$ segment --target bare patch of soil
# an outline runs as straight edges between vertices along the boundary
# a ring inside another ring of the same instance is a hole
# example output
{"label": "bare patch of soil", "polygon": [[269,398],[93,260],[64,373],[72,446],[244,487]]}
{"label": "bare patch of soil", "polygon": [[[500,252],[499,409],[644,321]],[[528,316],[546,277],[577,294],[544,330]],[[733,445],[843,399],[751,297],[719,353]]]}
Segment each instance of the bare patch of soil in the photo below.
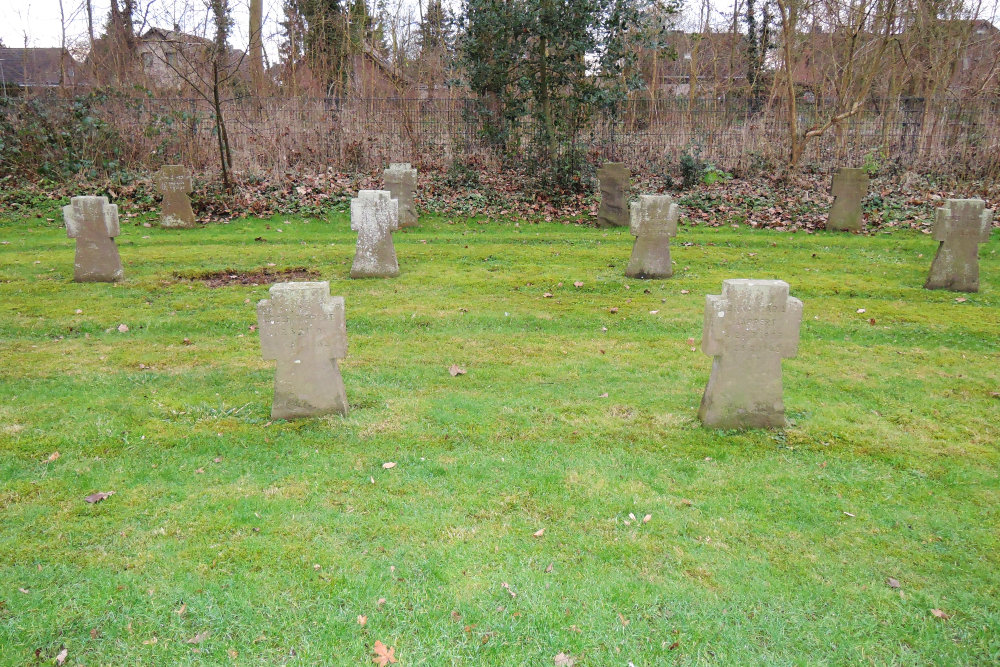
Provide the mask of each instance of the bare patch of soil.
{"label": "bare patch of soil", "polygon": [[232,285],[260,285],[281,282],[314,280],[320,277],[320,272],[302,267],[284,269],[260,268],[249,271],[240,271],[233,269],[228,269],[221,271],[182,275],[174,274],[177,278],[188,280],[196,280],[204,282],[209,288],[217,288]]}

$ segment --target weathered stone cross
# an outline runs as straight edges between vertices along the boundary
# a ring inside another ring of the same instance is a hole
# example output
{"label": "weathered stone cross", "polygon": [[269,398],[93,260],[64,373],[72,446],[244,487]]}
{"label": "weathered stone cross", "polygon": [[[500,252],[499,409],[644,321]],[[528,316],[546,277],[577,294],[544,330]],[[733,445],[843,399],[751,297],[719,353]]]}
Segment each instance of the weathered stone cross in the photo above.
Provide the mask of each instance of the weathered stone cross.
{"label": "weathered stone cross", "polygon": [[979,272],[978,245],[988,241],[991,230],[993,211],[985,208],[985,202],[978,199],[949,199],[945,205],[937,209],[933,232],[934,238],[940,242],[925,285],[926,289],[945,289],[967,292],[979,292]]}
{"label": "weathered stone cross", "polygon": [[182,165],[164,165],[153,176],[154,182],[163,196],[162,208],[160,222],[162,227],[173,228],[189,228],[195,226],[195,219],[188,194],[193,190],[190,171]]}
{"label": "weathered stone cross", "polygon": [[826,228],[831,230],[852,231],[860,231],[863,226],[862,201],[867,194],[869,183],[869,177],[865,169],[855,168],[841,168],[833,178],[832,191],[835,199],[829,213]]}
{"label": "weathered stone cross", "polygon": [[780,427],[785,425],[782,383],[781,359],[796,356],[802,312],[802,301],[789,296],[789,286],[785,281],[733,279],[724,281],[721,295],[707,295],[703,333],[702,351],[714,357],[710,377],[700,406],[699,417],[706,426],[717,428],[751,428]]}
{"label": "weathered stone cross", "polygon": [[411,163],[390,163],[389,168],[383,171],[384,186],[391,194],[391,198],[398,200],[399,204],[399,228],[417,226],[418,219],[414,203],[414,199],[417,188],[417,170],[411,167]]}
{"label": "weathered stone cross", "polygon": [[598,227],[625,226],[629,225],[629,216],[628,203],[631,172],[621,163],[609,163],[604,164],[597,172],[601,194],[601,203],[598,213]]}
{"label": "weathered stone cross", "polygon": [[275,419],[290,419],[334,413],[347,414],[348,408],[345,390],[337,361],[347,354],[345,309],[343,297],[330,297],[328,281],[318,282],[291,282],[274,284],[269,291],[270,299],[260,301],[257,306],[258,324],[262,354],[265,359],[277,361],[271,417]]}
{"label": "weathered stone cross", "polygon": [[673,274],[670,250],[670,238],[677,235],[677,223],[679,215],[679,208],[669,195],[640,195],[639,200],[631,203],[630,231],[636,238],[633,247],[631,258],[625,272],[626,276],[636,278],[668,278]]}
{"label": "weathered stone cross", "polygon": [[394,277],[400,274],[391,233],[398,228],[398,216],[399,202],[391,197],[391,193],[387,191],[361,190],[357,198],[351,200],[351,228],[358,232],[355,256],[350,274],[351,278],[380,277]]}
{"label": "weathered stone cross", "polygon": [[117,282],[125,277],[119,253],[113,238],[120,234],[117,205],[109,204],[106,197],[84,196],[71,198],[71,204],[63,207],[63,213],[68,237],[76,239],[74,274],[74,282]]}

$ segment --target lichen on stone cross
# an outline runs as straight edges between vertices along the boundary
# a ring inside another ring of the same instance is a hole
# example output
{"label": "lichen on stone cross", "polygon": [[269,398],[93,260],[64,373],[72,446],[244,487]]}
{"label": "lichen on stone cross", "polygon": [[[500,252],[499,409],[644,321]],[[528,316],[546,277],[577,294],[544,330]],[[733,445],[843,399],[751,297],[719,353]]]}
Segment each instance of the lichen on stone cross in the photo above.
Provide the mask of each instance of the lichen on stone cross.
{"label": "lichen on stone cross", "polygon": [[630,205],[630,231],[636,238],[633,247],[631,258],[625,272],[626,276],[636,278],[668,278],[673,274],[670,250],[670,238],[677,235],[677,223],[680,209],[669,195],[644,195]]}
{"label": "lichen on stone cross", "polygon": [[937,209],[933,231],[934,238],[940,242],[925,285],[926,289],[944,289],[966,292],[979,292],[979,269],[978,246],[988,241],[994,212],[985,208],[985,201],[978,199],[949,199],[944,206]]}
{"label": "lichen on stone cross", "polygon": [[862,201],[867,194],[869,183],[869,177],[865,169],[855,168],[841,168],[833,178],[832,189],[834,200],[829,213],[826,228],[831,230],[850,231],[860,231],[863,227]]}
{"label": "lichen on stone cross", "polygon": [[628,206],[631,172],[623,163],[604,163],[597,173],[601,195],[601,203],[598,213],[598,226],[602,227],[623,226],[629,226],[629,213]]}
{"label": "lichen on stone cross", "polygon": [[76,239],[74,270],[74,282],[115,282],[125,279],[121,259],[114,238],[119,235],[120,229],[117,205],[109,204],[106,197],[83,196],[71,198],[71,204],[63,207],[63,213],[68,237]]}
{"label": "lichen on stone cross", "polygon": [[414,201],[417,188],[417,170],[408,163],[390,163],[389,168],[383,171],[384,185],[385,189],[391,193],[391,197],[399,202],[399,228],[417,226],[418,219]]}
{"label": "lichen on stone cross", "polygon": [[269,291],[269,299],[260,301],[257,306],[258,328],[262,353],[264,359],[277,361],[271,417],[275,419],[291,419],[338,413],[347,415],[348,409],[345,390],[338,363],[347,353],[345,306],[343,297],[330,297],[328,281],[316,282],[291,282],[274,284]]}
{"label": "lichen on stone cross", "polygon": [[391,198],[391,192],[385,191],[361,190],[357,198],[351,199],[351,228],[358,233],[355,256],[350,274],[351,278],[382,277],[394,277],[400,274],[391,233],[398,228],[398,201]]}
{"label": "lichen on stone cross", "polygon": [[191,174],[187,168],[181,165],[164,165],[153,176],[153,180],[163,197],[160,221],[161,226],[168,228],[189,228],[195,226],[195,219],[189,196],[193,189]]}
{"label": "lichen on stone cross", "polygon": [[790,296],[788,283],[778,280],[738,280],[724,280],[722,295],[707,295],[704,319],[702,350],[713,358],[711,373],[699,410],[699,417],[706,426],[714,428],[757,428],[780,427],[785,425],[782,382],[781,359],[796,356],[802,315],[802,301]]}

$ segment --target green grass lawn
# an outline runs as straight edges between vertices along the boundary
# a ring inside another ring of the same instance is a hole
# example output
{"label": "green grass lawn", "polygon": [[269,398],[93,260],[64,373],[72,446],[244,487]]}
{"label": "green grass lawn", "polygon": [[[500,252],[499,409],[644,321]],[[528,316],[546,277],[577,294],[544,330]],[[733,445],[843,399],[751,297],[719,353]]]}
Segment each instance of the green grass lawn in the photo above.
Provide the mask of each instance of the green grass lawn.
{"label": "green grass lawn", "polygon": [[[52,217],[0,221],[0,475],[0,664],[51,664],[64,647],[70,664],[369,664],[376,640],[394,648],[401,664],[551,665],[560,652],[584,665],[735,664],[990,664],[1000,660],[1000,232],[981,248],[982,291],[966,295],[921,289],[937,244],[930,236],[907,231],[869,237],[683,226],[674,244],[675,277],[660,282],[623,278],[633,238],[623,229],[423,217],[421,227],[394,234],[402,275],[392,280],[348,280],[355,238],[343,213],[326,220],[239,220],[183,232],[124,224],[119,241],[127,278],[121,285],[72,283],[73,243]],[[789,427],[782,431],[712,432],[695,419],[712,360],[699,350],[705,296],[735,277],[785,279],[805,306],[798,357],[783,362]],[[228,269],[249,269],[312,267],[346,301],[350,352],[342,365],[351,415],[273,424],[269,418],[273,373],[251,328],[268,286],[209,287],[183,276]],[[96,491],[116,492],[98,505],[83,500]],[[452,378],[452,363],[468,371]]]}

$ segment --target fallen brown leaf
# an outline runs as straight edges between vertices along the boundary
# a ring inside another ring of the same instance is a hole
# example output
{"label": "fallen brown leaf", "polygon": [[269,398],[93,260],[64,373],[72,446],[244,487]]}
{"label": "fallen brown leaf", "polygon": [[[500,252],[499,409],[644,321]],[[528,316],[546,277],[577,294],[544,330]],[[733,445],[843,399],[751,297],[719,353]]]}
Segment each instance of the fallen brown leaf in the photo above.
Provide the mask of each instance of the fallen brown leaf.
{"label": "fallen brown leaf", "polygon": [[565,653],[561,652],[554,657],[554,663],[555,667],[573,667],[575,664],[575,660],[569,655]]}
{"label": "fallen brown leaf", "polygon": [[578,288],[584,286],[584,283],[581,281],[575,281],[573,284],[574,286]]}
{"label": "fallen brown leaf", "polygon": [[502,588],[504,588],[509,593],[512,598],[516,598],[516,594],[511,588],[507,582],[502,582]]}
{"label": "fallen brown leaf", "polygon": [[620,621],[623,626],[625,626],[629,625],[630,621],[624,617],[622,613],[619,613],[618,616]]}
{"label": "fallen brown leaf", "polygon": [[388,647],[380,641],[376,640],[373,649],[375,656],[371,661],[382,667],[384,667],[389,664],[398,662],[394,655],[394,647]]}
{"label": "fallen brown leaf", "polygon": [[900,589],[900,583],[896,578],[889,577],[886,582],[889,587],[895,589]]}
{"label": "fallen brown leaf", "polygon": [[550,562],[546,568],[545,567],[545,572],[547,573],[551,573],[553,569],[553,563]]}
{"label": "fallen brown leaf", "polygon": [[397,465],[396,462],[386,462],[382,464],[382,468],[385,469],[391,469],[395,467]]}
{"label": "fallen brown leaf", "polygon": [[367,617],[363,615],[358,615],[357,620],[357,622],[360,626],[364,626],[367,622]]}
{"label": "fallen brown leaf", "polygon": [[180,616],[183,616],[186,611],[186,603],[182,603],[181,607],[177,610],[175,610],[175,613]]}
{"label": "fallen brown leaf", "polygon": [[119,332],[124,333],[129,331],[129,327],[125,324],[123,323],[118,326],[117,329]]}
{"label": "fallen brown leaf", "polygon": [[950,617],[950,615],[939,609],[931,609],[931,613],[936,617],[947,621]]}
{"label": "fallen brown leaf", "polygon": [[55,665],[60,666],[64,664],[68,656],[68,648],[63,648],[55,658]]}
{"label": "fallen brown leaf", "polygon": [[98,503],[111,496],[116,492],[110,491],[108,492],[98,492],[90,495],[85,498],[86,502],[91,504]]}
{"label": "fallen brown leaf", "polygon": [[209,631],[206,631],[199,633],[186,641],[187,644],[199,644],[209,637]]}
{"label": "fallen brown leaf", "polygon": [[450,366],[449,371],[450,375],[453,377],[466,374],[466,370],[462,368],[455,364]]}
{"label": "fallen brown leaf", "polygon": [[533,537],[539,538],[543,536],[545,531],[545,529],[543,528],[533,533]]}
{"label": "fallen brown leaf", "polygon": [[48,457],[41,462],[45,464],[51,463],[59,459],[61,455],[57,450]]}

